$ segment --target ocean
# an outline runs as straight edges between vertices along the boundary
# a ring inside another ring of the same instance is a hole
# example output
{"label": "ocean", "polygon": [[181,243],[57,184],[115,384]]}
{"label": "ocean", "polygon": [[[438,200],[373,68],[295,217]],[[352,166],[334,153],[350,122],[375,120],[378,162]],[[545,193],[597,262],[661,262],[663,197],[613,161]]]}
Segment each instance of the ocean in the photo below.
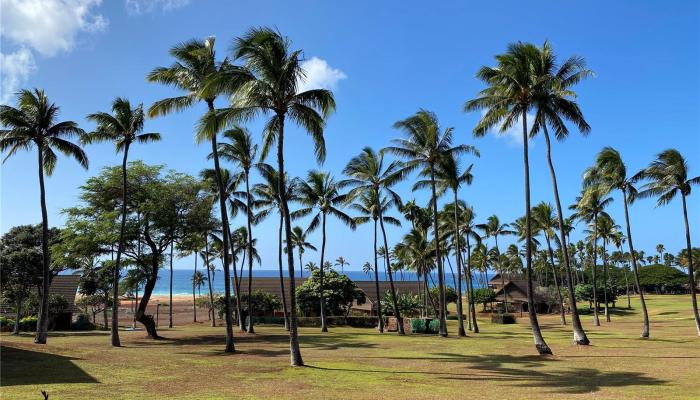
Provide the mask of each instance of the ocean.
{"label": "ocean", "polygon": [[[193,270],[173,269],[173,295],[192,295],[192,278]],[[155,295],[169,295],[169,277],[170,269],[164,268],[159,271],[159,278],[153,293]],[[353,270],[346,270],[342,272],[352,280],[359,281],[374,280],[374,273],[367,274],[361,271]],[[222,269],[217,269],[213,278],[213,291],[217,293],[224,293],[224,275]],[[268,269],[253,269],[253,277],[279,277],[279,271]],[[395,280],[416,280],[416,274],[412,272],[406,272],[402,273],[394,273]],[[448,267],[447,267],[445,281],[446,285],[454,287],[454,282]],[[481,278],[474,274],[474,287],[480,287]],[[201,288],[202,294],[207,293],[209,289],[206,282]],[[380,280],[388,280],[386,274],[380,272],[379,276]],[[433,273],[432,279],[437,283],[437,274]],[[308,277],[309,272],[305,271],[303,277]],[[243,276],[247,278],[247,271],[244,271]],[[200,268],[199,271],[205,273],[206,271]],[[298,271],[295,277],[299,277]]]}

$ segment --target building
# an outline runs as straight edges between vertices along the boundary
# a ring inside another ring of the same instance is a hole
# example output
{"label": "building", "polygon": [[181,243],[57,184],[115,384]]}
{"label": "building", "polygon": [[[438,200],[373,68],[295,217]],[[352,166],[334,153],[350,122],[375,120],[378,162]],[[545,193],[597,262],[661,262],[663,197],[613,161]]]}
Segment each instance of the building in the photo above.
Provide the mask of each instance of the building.
{"label": "building", "polygon": [[[520,276],[503,274],[498,273],[491,278],[488,285],[495,293],[495,302],[502,306],[504,302],[504,294],[509,310],[514,309],[520,312],[528,312],[527,285],[527,280]],[[544,298],[538,294],[537,287],[539,286],[533,282],[534,297],[535,303],[535,310],[539,313],[545,313],[548,309],[548,305]]]}

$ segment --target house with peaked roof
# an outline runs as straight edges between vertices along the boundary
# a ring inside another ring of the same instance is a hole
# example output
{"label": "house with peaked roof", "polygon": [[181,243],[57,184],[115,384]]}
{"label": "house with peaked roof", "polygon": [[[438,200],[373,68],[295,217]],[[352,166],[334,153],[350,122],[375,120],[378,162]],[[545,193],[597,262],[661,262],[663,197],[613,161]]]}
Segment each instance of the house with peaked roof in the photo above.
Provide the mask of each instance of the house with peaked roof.
{"label": "house with peaked roof", "polygon": [[[49,291],[50,295],[60,295],[66,300],[68,307],[59,315],[55,317],[55,324],[54,329],[58,330],[69,329],[73,318],[74,314],[80,313],[80,310],[75,304],[76,297],[81,276],[77,275],[56,275],[51,281]],[[11,310],[14,308],[7,304],[0,304],[0,315],[15,319],[15,313]]]}
{"label": "house with peaked roof", "polygon": [[[507,301],[509,309],[515,308],[518,312],[528,312],[527,281],[523,276],[496,273],[490,280],[488,285],[495,293],[495,302],[501,306]],[[543,297],[539,294],[537,289],[538,285],[533,281],[534,298],[535,302],[535,308],[536,312],[541,313],[547,312],[549,308],[547,303]]]}

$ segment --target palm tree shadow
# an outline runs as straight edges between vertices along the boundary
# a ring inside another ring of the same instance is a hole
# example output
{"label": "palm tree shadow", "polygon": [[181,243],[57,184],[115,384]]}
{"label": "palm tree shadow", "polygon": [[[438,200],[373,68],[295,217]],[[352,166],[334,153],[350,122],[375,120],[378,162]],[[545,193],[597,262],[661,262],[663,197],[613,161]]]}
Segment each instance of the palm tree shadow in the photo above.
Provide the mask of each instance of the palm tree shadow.
{"label": "palm tree shadow", "polygon": [[[534,356],[494,355],[473,356],[441,353],[437,359],[443,362],[457,362],[465,364],[465,368],[478,370],[487,372],[491,375],[495,375],[507,382],[517,386],[538,388],[545,391],[569,394],[580,394],[598,391],[602,388],[615,388],[633,386],[657,385],[668,383],[664,380],[647,376],[639,372],[623,371],[602,371],[592,368],[575,368],[564,370],[544,371],[537,369],[548,363],[557,362],[557,359]],[[440,379],[465,379],[458,376],[445,376]]]}
{"label": "palm tree shadow", "polygon": [[78,383],[100,383],[72,361],[79,359],[49,353],[39,352],[1,345],[2,361],[0,365],[0,386]]}

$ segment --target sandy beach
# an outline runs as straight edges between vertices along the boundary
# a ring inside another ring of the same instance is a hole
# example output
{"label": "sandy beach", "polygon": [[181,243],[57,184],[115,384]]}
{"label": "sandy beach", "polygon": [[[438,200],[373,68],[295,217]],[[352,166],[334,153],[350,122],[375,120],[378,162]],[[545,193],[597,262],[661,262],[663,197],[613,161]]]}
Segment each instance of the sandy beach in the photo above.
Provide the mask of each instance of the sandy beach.
{"label": "sandy beach", "polygon": [[[194,324],[193,307],[193,300],[191,296],[183,295],[173,295],[172,309],[173,313],[173,324],[176,326]],[[147,309],[147,313],[153,315],[157,322],[159,327],[167,327],[169,319],[169,296],[165,295],[151,296]],[[119,309],[120,311],[119,317],[120,325],[127,327],[133,326],[133,312],[134,300],[127,300],[121,302]],[[197,308],[197,324],[210,324],[211,321],[205,308]],[[98,314],[97,319],[98,324],[102,324],[102,317]],[[142,324],[136,323],[136,328],[143,328]],[[223,321],[217,319],[217,325]]]}

